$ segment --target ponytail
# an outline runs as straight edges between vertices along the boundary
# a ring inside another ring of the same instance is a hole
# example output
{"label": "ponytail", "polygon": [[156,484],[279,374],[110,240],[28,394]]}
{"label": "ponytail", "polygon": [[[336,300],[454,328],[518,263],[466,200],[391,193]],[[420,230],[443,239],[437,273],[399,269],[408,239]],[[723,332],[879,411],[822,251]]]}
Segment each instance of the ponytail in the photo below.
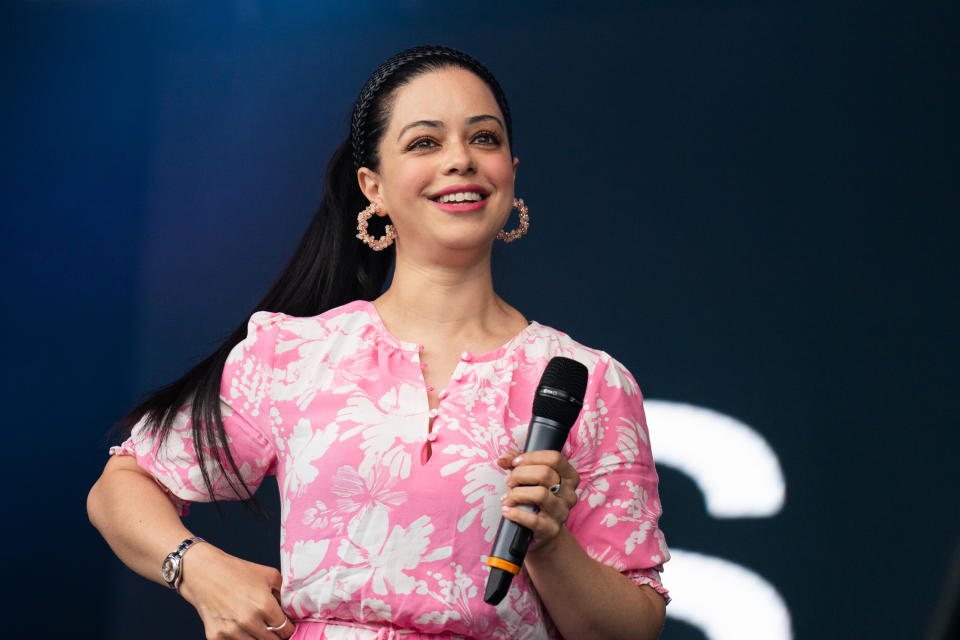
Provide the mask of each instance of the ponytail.
{"label": "ponytail", "polygon": [[[263,310],[295,316],[313,316],[356,299],[372,300],[381,293],[394,255],[394,248],[378,252],[372,251],[355,238],[357,213],[368,204],[358,185],[350,140],[346,139],[334,152],[327,166],[322,201],[293,255],[271,288],[252,311]],[[181,407],[189,403],[193,439],[200,470],[212,501],[216,502],[206,459],[212,454],[214,463],[221,469],[235,495],[244,500],[252,499],[252,492],[243,480],[228,446],[220,404],[221,377],[228,354],[246,335],[247,323],[245,319],[215,351],[180,378],[154,391],[118,421],[116,427],[126,438],[137,423],[145,418],[145,426],[162,444],[171,431],[173,423]]]}

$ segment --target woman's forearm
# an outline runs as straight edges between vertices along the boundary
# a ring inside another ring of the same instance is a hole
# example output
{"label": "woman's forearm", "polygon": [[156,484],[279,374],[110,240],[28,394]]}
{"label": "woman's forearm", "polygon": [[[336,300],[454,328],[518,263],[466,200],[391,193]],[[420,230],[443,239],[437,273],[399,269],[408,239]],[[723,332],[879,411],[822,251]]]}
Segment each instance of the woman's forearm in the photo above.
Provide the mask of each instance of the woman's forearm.
{"label": "woman's forearm", "polygon": [[[191,534],[181,521],[173,504],[149,474],[143,471],[131,456],[116,456],[111,459],[100,478],[89,493],[87,504],[90,519],[120,559],[136,573],[164,585],[160,571],[163,559]],[[284,622],[286,615],[275,597],[281,588],[281,575],[275,568],[256,564],[226,554],[212,545],[204,543],[193,547],[184,556],[180,588],[181,595],[196,608],[203,622],[207,637],[227,638],[288,639],[296,627],[285,622],[282,631],[273,632],[266,627]]]}
{"label": "woman's forearm", "polygon": [[590,558],[564,526],[553,541],[528,553],[525,560],[525,567],[543,603],[563,637],[588,640],[592,638],[605,639],[653,640],[658,637],[663,625],[665,610],[664,599],[650,587],[637,585],[614,569]]}
{"label": "woman's forearm", "polygon": [[165,556],[175,549],[180,542],[192,535],[180,519],[173,504],[154,480],[139,467],[131,456],[115,456],[110,459],[103,473],[87,495],[87,510],[91,523],[95,526],[121,561],[137,573],[163,585],[160,569]]}

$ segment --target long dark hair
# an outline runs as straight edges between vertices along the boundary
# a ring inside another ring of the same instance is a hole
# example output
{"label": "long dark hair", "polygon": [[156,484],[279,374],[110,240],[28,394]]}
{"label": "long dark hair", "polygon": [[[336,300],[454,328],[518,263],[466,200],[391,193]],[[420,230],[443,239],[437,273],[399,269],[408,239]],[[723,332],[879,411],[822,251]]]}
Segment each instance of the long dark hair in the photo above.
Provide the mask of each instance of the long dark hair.
{"label": "long dark hair", "polygon": [[[359,187],[356,171],[361,166],[379,170],[377,147],[389,121],[392,92],[421,74],[453,66],[469,70],[486,82],[504,115],[509,143],[512,149],[512,126],[508,104],[499,83],[483,65],[463,52],[439,46],[420,46],[401,52],[383,63],[368,79],[354,104],[349,137],[335,150],[327,165],[322,201],[287,266],[254,309],[279,312],[293,316],[312,316],[357,299],[371,300],[380,295],[394,257],[394,247],[376,253],[355,238],[357,213],[368,205]],[[168,435],[180,408],[190,403],[192,435],[198,462],[211,499],[216,502],[206,461],[209,454],[238,498],[248,500],[254,497],[242,477],[227,443],[220,403],[221,378],[228,354],[247,334],[246,318],[217,349],[180,378],[152,392],[117,422],[117,429],[126,437],[140,420],[161,445]],[[386,221],[374,218],[371,222],[370,234],[381,234]]]}

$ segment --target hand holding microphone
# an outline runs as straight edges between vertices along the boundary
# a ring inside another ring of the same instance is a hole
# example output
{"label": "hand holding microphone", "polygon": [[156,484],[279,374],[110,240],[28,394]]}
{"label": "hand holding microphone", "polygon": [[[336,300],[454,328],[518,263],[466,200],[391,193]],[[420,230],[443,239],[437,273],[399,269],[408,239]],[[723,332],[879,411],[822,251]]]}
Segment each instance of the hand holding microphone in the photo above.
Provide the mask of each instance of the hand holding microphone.
{"label": "hand holding microphone", "polygon": [[497,462],[504,468],[513,468],[508,479],[508,492],[504,499],[505,512],[486,563],[491,567],[484,596],[484,602],[495,605],[503,599],[513,578],[520,570],[530,542],[536,534],[538,543],[555,538],[576,501],[575,489],[579,481],[579,475],[559,452],[579,414],[586,387],[588,373],[586,367],[577,361],[557,356],[548,363],[535,393],[532,416],[523,455],[516,458],[502,458]]}
{"label": "hand holding microphone", "polygon": [[[504,509],[504,517],[531,530],[533,534],[528,551],[539,547],[553,539],[569,516],[570,511],[577,501],[576,489],[579,483],[579,475],[562,454],[556,451],[545,450],[522,453],[518,451],[509,451],[497,461],[498,466],[511,471],[506,482],[507,492],[501,499]],[[526,505],[532,505],[536,509],[530,510]]]}

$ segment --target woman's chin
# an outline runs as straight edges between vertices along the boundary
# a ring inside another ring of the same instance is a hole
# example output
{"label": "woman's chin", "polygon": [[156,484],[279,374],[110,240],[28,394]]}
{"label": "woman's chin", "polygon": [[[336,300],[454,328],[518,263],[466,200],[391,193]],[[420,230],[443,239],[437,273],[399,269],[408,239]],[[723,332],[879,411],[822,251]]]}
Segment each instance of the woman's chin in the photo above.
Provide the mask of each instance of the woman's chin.
{"label": "woman's chin", "polygon": [[416,245],[404,245],[401,240],[398,244],[398,250],[401,254],[414,253],[418,254],[428,262],[452,263],[461,264],[479,261],[489,256],[496,233],[477,230],[471,233],[455,232],[438,233],[430,238],[425,238]]}
{"label": "woman's chin", "polygon": [[485,257],[490,254],[492,245],[492,239],[488,241],[478,240],[477,237],[454,237],[445,239],[437,243],[438,254],[448,254],[453,253],[460,257],[465,257],[468,255],[475,255],[481,257]]}

